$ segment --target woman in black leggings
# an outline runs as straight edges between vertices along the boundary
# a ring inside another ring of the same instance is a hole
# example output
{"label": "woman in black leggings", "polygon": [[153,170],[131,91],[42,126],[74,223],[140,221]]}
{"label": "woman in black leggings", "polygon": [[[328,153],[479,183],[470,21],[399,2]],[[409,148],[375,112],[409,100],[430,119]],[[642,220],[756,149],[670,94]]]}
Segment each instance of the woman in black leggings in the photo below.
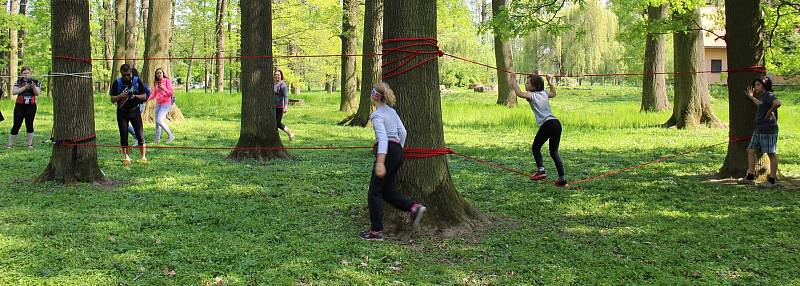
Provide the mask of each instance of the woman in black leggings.
{"label": "woman in black leggings", "polygon": [[537,171],[531,176],[531,180],[541,180],[546,178],[541,149],[545,142],[549,140],[549,153],[555,164],[558,174],[558,179],[554,184],[561,187],[567,187],[568,185],[564,177],[564,167],[558,151],[562,129],[561,123],[554,115],[549,104],[549,99],[556,96],[556,91],[552,81],[552,75],[546,75],[547,81],[549,88],[549,92],[544,90],[544,81],[541,76],[535,75],[529,76],[525,81],[526,92],[521,91],[517,79],[516,74],[512,73],[512,80],[514,89],[517,96],[524,98],[529,101],[535,117],[539,129],[535,137],[531,148],[537,167]]}
{"label": "woman in black leggings", "polygon": [[13,88],[13,94],[17,96],[14,111],[13,126],[8,139],[7,148],[12,148],[15,140],[24,119],[27,135],[27,145],[29,149],[33,149],[34,127],[34,121],[37,108],[36,101],[36,97],[41,92],[40,85],[38,81],[30,77],[31,73],[31,68],[26,66],[21,69],[21,77],[18,79]]}

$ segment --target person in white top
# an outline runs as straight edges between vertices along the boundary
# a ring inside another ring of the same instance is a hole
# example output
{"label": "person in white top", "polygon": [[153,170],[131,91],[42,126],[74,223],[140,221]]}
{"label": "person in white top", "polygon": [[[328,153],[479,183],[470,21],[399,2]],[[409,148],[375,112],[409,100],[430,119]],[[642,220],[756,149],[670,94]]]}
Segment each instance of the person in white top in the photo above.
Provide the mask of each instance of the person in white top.
{"label": "person in white top", "polygon": [[383,205],[384,201],[396,208],[403,211],[411,212],[413,219],[412,224],[416,227],[419,223],[423,214],[426,210],[426,206],[412,201],[398,192],[396,182],[397,174],[403,162],[403,153],[407,132],[397,113],[392,107],[396,101],[393,91],[387,84],[382,82],[375,85],[371,93],[371,100],[376,109],[370,116],[376,138],[376,155],[368,193],[368,205],[371,223],[370,229],[359,234],[362,239],[371,240],[383,240]]}
{"label": "person in white top", "polygon": [[549,92],[544,90],[544,81],[540,75],[532,75],[527,78],[525,82],[526,92],[522,91],[519,86],[516,74],[512,72],[512,85],[517,96],[524,98],[529,102],[539,128],[535,137],[531,148],[537,167],[537,171],[531,175],[530,180],[541,180],[546,178],[546,174],[541,153],[541,149],[545,142],[549,140],[549,153],[555,164],[559,176],[554,185],[562,187],[568,186],[564,176],[564,167],[558,151],[562,130],[561,122],[554,116],[549,103],[549,99],[556,96],[556,91],[552,81],[552,75],[546,75]]}

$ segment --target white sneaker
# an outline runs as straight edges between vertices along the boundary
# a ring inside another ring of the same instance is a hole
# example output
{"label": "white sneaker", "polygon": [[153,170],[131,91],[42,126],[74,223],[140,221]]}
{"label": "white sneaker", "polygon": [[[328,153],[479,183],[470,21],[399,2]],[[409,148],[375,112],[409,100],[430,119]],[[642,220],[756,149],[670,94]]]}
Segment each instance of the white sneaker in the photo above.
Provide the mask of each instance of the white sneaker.
{"label": "white sneaker", "polygon": [[169,144],[176,139],[175,138],[174,136],[169,136],[166,141],[165,144]]}

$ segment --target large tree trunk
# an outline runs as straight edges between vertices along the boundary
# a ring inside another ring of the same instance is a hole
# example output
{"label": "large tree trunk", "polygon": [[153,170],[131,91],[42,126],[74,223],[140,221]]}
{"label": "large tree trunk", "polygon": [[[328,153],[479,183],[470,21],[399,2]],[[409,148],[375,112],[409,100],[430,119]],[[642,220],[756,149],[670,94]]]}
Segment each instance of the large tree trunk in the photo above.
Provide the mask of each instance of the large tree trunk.
{"label": "large tree trunk", "polygon": [[[366,127],[369,123],[369,116],[373,110],[373,106],[370,98],[372,85],[380,81],[381,69],[381,58],[378,56],[365,56],[362,61],[362,75],[359,105],[358,110],[355,114],[341,123],[353,126]],[[363,52],[366,55],[376,54],[381,52],[383,33],[383,0],[366,0],[365,5],[364,31]]]}
{"label": "large tree trunk", "polygon": [[[112,49],[113,33],[114,10],[111,3],[111,0],[103,0],[102,4],[102,8],[103,14],[102,13],[103,21],[101,35],[104,47],[103,48],[104,63],[105,68],[111,71],[114,69],[113,66],[112,54],[113,48]],[[109,83],[111,81],[106,81],[103,86],[103,90],[107,90],[110,88]]]}
{"label": "large tree trunk", "polygon": [[[680,73],[675,75],[675,97],[672,117],[665,123],[665,127],[676,126],[680,129],[696,127],[704,124],[717,127],[721,125],[711,107],[707,79],[705,73],[697,73],[704,70],[703,65],[705,61],[703,39],[701,31],[686,29],[690,31],[679,31],[674,33],[674,60],[675,70]],[[683,14],[673,15],[678,20],[689,23],[699,23],[701,19],[699,9],[695,9]]]}
{"label": "large tree trunk", "polygon": [[[7,90],[12,91],[18,76],[18,60],[19,62],[18,53],[18,30],[14,28],[8,29],[9,41],[8,65],[9,67],[9,79],[8,83]],[[10,11],[9,15],[17,15],[19,11],[19,0],[11,0]],[[10,97],[13,97],[12,93],[9,91]]]}
{"label": "large tree trunk", "polygon": [[[732,70],[764,65],[764,25],[759,0],[725,0],[727,52],[729,63],[729,70]],[[745,97],[744,92],[754,79],[764,75],[764,73],[748,72],[730,72],[728,76],[729,118],[729,128],[731,137],[745,137],[754,134],[756,109],[751,101]],[[741,177],[746,174],[748,161],[746,150],[749,140],[733,140],[728,143],[727,155],[717,176],[721,178],[736,177]]]}
{"label": "large tree trunk", "polygon": [[[169,38],[169,42],[172,43],[174,39],[175,20],[176,8],[176,1],[178,0],[171,0],[170,23]],[[175,79],[179,78],[174,74],[173,75],[171,68],[171,64],[167,66],[170,68],[166,71],[170,76],[175,78]],[[173,52],[171,48],[168,53],[170,58],[173,58]]]}
{"label": "large tree trunk", "polygon": [[[649,32],[646,37],[643,84],[641,111],[648,112],[658,112],[666,110],[670,107],[667,95],[666,84],[665,63],[665,59],[667,40],[667,35],[660,32]],[[659,6],[650,6],[647,8],[648,22],[650,27],[667,19],[669,11],[669,4],[663,4]]]}
{"label": "large tree trunk", "polygon": [[126,21],[125,30],[125,39],[126,37],[125,47],[126,51],[125,62],[135,67],[135,60],[137,57],[136,47],[137,21],[136,4],[136,0],[127,0],[126,13],[125,17]]}
{"label": "large tree trunk", "polygon": [[[495,28],[494,31],[494,47],[496,64],[499,69],[497,70],[498,84],[498,98],[496,103],[500,105],[504,105],[508,107],[515,107],[517,104],[516,96],[511,85],[511,75],[505,71],[511,70],[513,61],[512,60],[511,42],[508,38],[502,35],[499,29]],[[492,0],[492,7],[493,15],[497,16],[508,7],[510,0]]]}
{"label": "large tree trunk", "polygon": [[[92,80],[87,78],[73,77],[57,77],[52,79],[54,88],[53,95],[54,116],[53,129],[53,136],[55,140],[75,140],[79,138],[86,138],[95,134],[94,109],[92,90]],[[52,52],[53,56],[64,56],[82,58],[91,58],[89,18],[89,2],[84,0],[59,0],[51,2],[51,9],[52,13],[51,24],[52,31],[60,31],[51,35]],[[74,182],[90,182],[105,181],[104,176],[98,164],[96,148],[54,145],[49,164],[42,174],[38,177],[37,181],[57,181],[65,183]],[[52,63],[53,72],[64,73],[91,72],[91,65],[84,62],[54,59]]]}
{"label": "large tree trunk", "polygon": [[[145,60],[142,74],[140,75],[145,84],[153,89],[155,88],[154,82],[156,69],[162,68],[167,76],[171,79],[171,75],[165,72],[170,70],[171,61],[163,59],[169,56],[170,44],[169,39],[171,32],[171,24],[170,20],[171,12],[171,0],[150,0],[149,6],[154,8],[149,14],[145,42],[145,58],[159,58],[157,59]],[[157,101],[153,100],[148,102],[145,106],[142,117],[147,122],[154,122],[155,118],[154,114]],[[167,117],[170,121],[183,121],[183,116],[178,106],[174,104]]]}
{"label": "large tree trunk", "polygon": [[216,92],[224,92],[224,62],[223,57],[225,57],[225,45],[224,30],[225,18],[226,0],[217,0],[216,15],[216,27],[215,31],[216,37],[216,78],[215,82],[216,86]]}
{"label": "large tree trunk", "polygon": [[109,82],[111,83],[119,77],[119,68],[125,63],[125,59],[127,56],[126,43],[127,39],[126,26],[126,20],[127,0],[115,0],[114,6],[115,20],[115,35],[114,56],[111,73],[112,75]]}
{"label": "large tree trunk", "polygon": [[[429,206],[429,213],[422,222],[431,228],[469,230],[483,216],[467,203],[454,187],[449,171],[447,157],[439,156],[421,159],[410,159],[406,161],[398,176],[400,191]],[[442,148],[446,146],[444,140],[439,85],[438,58],[417,68],[412,72],[384,79],[394,89],[397,99],[397,110],[408,131],[406,147],[421,148]],[[384,35],[385,39],[408,38],[437,38],[436,1],[424,0],[407,0],[405,1],[386,1],[384,5]],[[383,47],[387,49],[407,44],[403,42],[385,42]],[[405,54],[393,53],[385,56],[384,61],[389,62]],[[424,60],[425,55],[408,62],[409,66]],[[398,231],[402,230],[403,223],[395,223]]]}
{"label": "large tree trunk", "polygon": [[[351,112],[357,108],[357,102],[356,63],[356,56],[342,56],[341,67],[341,90],[340,111]],[[341,37],[342,45],[342,54],[355,54],[357,51],[357,31],[356,27],[359,10],[358,5],[359,0],[343,0],[343,4],[342,33]]]}
{"label": "large tree trunk", "polygon": [[[141,20],[140,23],[141,29],[137,31],[136,38],[137,48],[137,52],[140,48],[144,50],[142,43],[146,44],[144,39],[143,39],[146,35],[148,29],[150,5],[149,0],[141,0],[140,9]],[[144,63],[141,64],[144,65]]]}
{"label": "large tree trunk", "polygon": [[[271,92],[263,92],[272,90],[274,85],[272,60],[263,58],[242,58],[242,108],[240,137],[237,144],[237,148],[283,148],[277,129],[274,100]],[[242,36],[241,40],[242,56],[255,56],[272,55],[272,36],[271,1],[253,0],[241,0],[240,4],[241,10]],[[236,149],[228,157],[234,159],[246,159],[250,158],[265,161],[277,158],[289,158],[288,153],[282,149],[258,149]]]}

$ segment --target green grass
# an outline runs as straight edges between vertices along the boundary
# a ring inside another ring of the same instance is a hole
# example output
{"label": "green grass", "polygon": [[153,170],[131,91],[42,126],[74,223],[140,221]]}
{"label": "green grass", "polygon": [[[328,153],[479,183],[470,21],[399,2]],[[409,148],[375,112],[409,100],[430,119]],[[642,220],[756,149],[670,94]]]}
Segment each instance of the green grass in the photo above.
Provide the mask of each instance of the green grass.
{"label": "green grass", "polygon": [[[44,145],[31,152],[20,147],[0,152],[0,285],[204,285],[219,277],[228,285],[314,284],[319,285],[412,285],[423,284],[470,285],[544,284],[800,284],[800,191],[787,187],[768,190],[710,183],[707,178],[720,166],[726,151],[722,146],[581,185],[581,190],[567,191],[451,156],[449,163],[455,185],[471,204],[503,222],[480,234],[442,240],[423,236],[411,243],[361,241],[354,234],[367,227],[366,194],[371,158],[365,151],[292,151],[293,160],[233,162],[225,159],[226,151],[151,150],[149,165],[120,166],[121,154],[112,149],[98,149],[100,163],[106,175],[123,183],[117,186],[34,184],[30,181],[46,167],[51,150]],[[564,125],[561,150],[569,179],[573,181],[607,171],[645,162],[664,155],[726,141],[727,129],[678,130],[658,128],[670,114],[640,114],[637,89],[596,87],[590,90],[562,89],[552,106]],[[457,151],[526,171],[533,168],[529,147],[536,130],[531,110],[525,105],[512,109],[496,106],[492,95],[458,91],[442,95],[446,142]],[[178,102],[188,120],[172,126],[178,137],[174,145],[209,146],[234,146],[238,138],[240,96],[179,93]],[[373,139],[372,130],[334,126],[345,114],[338,111],[337,94],[305,93],[305,106],[292,107],[284,120],[299,136],[288,146],[369,145]],[[778,92],[785,105],[781,110],[779,151],[782,173],[790,177],[800,177],[799,91]],[[113,108],[102,95],[95,98],[98,143],[117,144],[118,138]],[[52,125],[51,99],[42,98],[36,123],[38,141],[45,139]],[[724,95],[716,94],[713,103],[717,115],[727,123],[727,103]],[[8,119],[0,124],[2,131],[10,130],[12,102],[2,101],[0,107]],[[175,270],[174,277],[163,274],[166,265]],[[152,138],[153,125],[145,133]],[[554,171],[548,157],[545,166]]]}

